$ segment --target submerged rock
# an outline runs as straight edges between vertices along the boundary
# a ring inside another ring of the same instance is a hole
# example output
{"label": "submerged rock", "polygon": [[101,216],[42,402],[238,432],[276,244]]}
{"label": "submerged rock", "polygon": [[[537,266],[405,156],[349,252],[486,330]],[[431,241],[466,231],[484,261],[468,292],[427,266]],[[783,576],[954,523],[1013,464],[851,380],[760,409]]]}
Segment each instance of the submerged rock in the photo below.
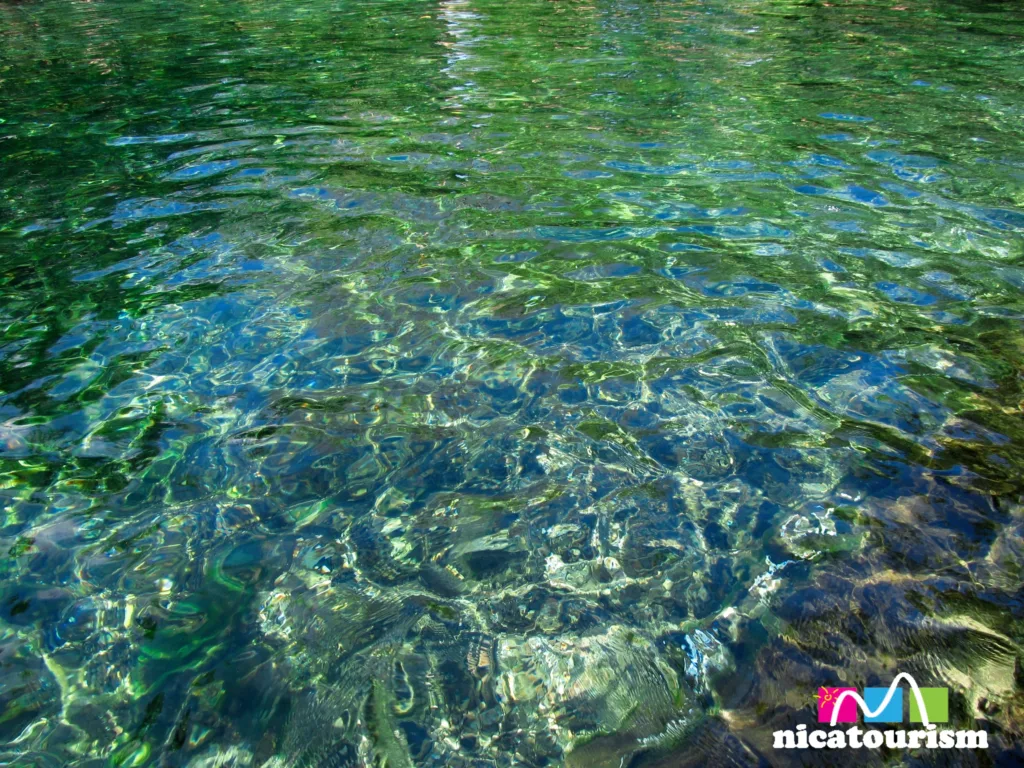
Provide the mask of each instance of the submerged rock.
{"label": "submerged rock", "polygon": [[651,639],[620,625],[612,625],[603,634],[580,637],[568,636],[520,638],[505,637],[499,642],[498,657],[501,669],[499,688],[508,708],[533,713],[526,715],[529,729],[546,729],[565,751],[568,766],[618,766],[628,755],[669,744],[704,715],[680,675],[663,659]]}

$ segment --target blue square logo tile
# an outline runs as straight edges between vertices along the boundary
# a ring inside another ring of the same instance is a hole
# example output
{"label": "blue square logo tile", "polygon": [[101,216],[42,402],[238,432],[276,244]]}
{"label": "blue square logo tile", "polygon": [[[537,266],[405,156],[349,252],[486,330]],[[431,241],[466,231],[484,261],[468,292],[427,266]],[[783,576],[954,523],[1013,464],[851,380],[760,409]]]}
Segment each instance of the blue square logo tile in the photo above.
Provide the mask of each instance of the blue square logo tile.
{"label": "blue square logo tile", "polygon": [[864,719],[865,723],[901,723],[903,719],[903,688],[897,688],[893,690],[892,697],[886,706],[874,716],[870,716],[868,712],[874,713],[880,708],[889,692],[889,688],[864,688],[864,701],[867,707]]}

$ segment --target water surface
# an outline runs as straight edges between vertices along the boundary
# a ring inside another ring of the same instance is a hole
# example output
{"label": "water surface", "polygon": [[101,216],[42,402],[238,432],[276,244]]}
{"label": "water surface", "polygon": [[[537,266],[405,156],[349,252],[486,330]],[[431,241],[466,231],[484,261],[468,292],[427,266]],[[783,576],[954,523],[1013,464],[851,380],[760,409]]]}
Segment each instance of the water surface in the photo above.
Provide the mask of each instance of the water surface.
{"label": "water surface", "polygon": [[[1016,2],[709,0],[630,2],[368,1],[31,0],[0,3],[0,564],[0,761],[7,766],[573,766],[1018,764],[1022,753],[1024,371],[1024,13]],[[886,686],[899,670],[950,692],[951,723],[990,731],[988,753],[798,753],[772,750],[771,731],[814,723],[817,686]]]}

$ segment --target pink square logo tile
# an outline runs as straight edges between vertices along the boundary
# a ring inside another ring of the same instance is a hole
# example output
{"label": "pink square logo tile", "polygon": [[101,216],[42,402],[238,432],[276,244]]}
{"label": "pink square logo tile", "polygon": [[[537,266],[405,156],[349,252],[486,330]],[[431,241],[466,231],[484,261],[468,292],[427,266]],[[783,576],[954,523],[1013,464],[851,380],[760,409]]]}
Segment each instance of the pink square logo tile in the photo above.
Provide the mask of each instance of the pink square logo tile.
{"label": "pink square logo tile", "polygon": [[[821,687],[818,692],[818,723],[831,723],[834,707],[841,693],[848,691],[857,692],[857,688],[829,688]],[[845,697],[839,707],[839,713],[836,723],[857,723],[858,706],[853,697]]]}

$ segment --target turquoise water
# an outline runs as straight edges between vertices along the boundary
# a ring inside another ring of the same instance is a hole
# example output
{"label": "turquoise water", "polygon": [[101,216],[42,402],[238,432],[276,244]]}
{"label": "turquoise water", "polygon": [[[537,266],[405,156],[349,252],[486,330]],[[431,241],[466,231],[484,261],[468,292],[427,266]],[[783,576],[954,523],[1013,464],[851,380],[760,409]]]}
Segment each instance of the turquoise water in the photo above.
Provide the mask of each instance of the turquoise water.
{"label": "turquoise water", "polygon": [[[249,2],[28,0],[0,3],[0,553],[0,764],[43,766],[388,766],[407,766],[1014,765],[1023,760],[1024,329],[1024,11],[1016,2],[542,1]],[[772,731],[815,723],[818,686],[887,686],[898,671],[950,692],[950,724],[990,732],[988,752],[797,752],[773,749]]]}

